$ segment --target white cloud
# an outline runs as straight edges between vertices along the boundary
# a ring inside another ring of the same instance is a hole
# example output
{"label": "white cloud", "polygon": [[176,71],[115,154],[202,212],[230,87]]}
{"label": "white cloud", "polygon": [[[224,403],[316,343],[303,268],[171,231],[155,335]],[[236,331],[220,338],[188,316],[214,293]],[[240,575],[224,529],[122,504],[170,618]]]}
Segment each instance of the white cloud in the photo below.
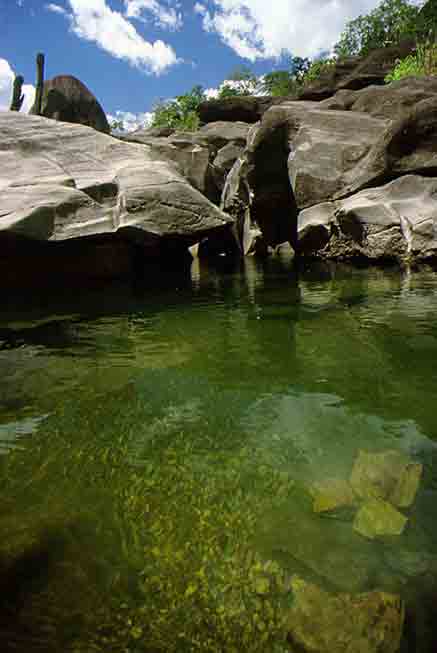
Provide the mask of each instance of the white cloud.
{"label": "white cloud", "polygon": [[147,22],[149,16],[157,26],[163,29],[177,30],[181,28],[183,24],[182,15],[175,7],[171,6],[171,0],[166,0],[165,4],[156,0],[124,0],[127,18],[133,18]]}
{"label": "white cloud", "polygon": [[52,12],[57,13],[62,15],[66,15],[67,14],[66,10],[62,7],[56,4],[53,3],[49,3],[45,5],[46,9]]}
{"label": "white cloud", "polygon": [[115,121],[121,122],[123,129],[122,131],[131,132],[141,128],[145,128],[151,125],[153,118],[153,112],[135,113],[125,111],[117,110],[114,115],[108,113],[107,118],[110,125]]}
{"label": "white cloud", "polygon": [[[9,110],[10,104],[12,97],[13,84],[15,75],[8,61],[4,59],[0,59],[0,111],[5,111]],[[22,91],[25,97],[21,111],[27,113],[33,104],[35,95],[35,89],[33,85],[28,84],[24,84]]]}
{"label": "white cloud", "polygon": [[79,37],[96,43],[104,50],[117,58],[125,60],[134,66],[156,74],[160,74],[179,61],[173,49],[161,40],[151,43],[147,41],[139,34],[135,28],[121,13],[114,11],[107,5],[105,0],[69,0],[72,12],[69,16],[73,32]]}
{"label": "white cloud", "polygon": [[295,0],[276,0],[268,2],[264,0],[204,0],[203,4],[196,2],[193,10],[202,17],[203,26],[206,31],[218,33],[224,42],[240,56],[251,61],[258,59],[280,57],[285,51],[297,56],[313,57],[323,50],[330,50],[344,28],[346,22],[356,17],[360,14],[367,13],[378,5],[380,0]]}

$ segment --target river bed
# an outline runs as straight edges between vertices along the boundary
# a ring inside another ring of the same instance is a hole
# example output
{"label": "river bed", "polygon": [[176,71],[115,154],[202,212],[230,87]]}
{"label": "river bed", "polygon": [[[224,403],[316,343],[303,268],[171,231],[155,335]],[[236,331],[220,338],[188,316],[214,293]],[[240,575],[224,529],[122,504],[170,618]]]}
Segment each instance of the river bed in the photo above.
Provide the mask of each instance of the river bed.
{"label": "river bed", "polygon": [[[249,259],[236,268],[222,270],[193,263],[191,281],[145,292],[125,286],[5,298],[0,315],[0,552],[1,580],[0,641],[2,651],[82,652],[289,651],[285,639],[287,612],[293,600],[289,579],[296,574],[334,593],[379,589],[400,594],[407,603],[408,625],[403,643],[404,653],[427,653],[437,646],[429,607],[437,597],[437,423],[435,415],[437,379],[437,275],[429,268],[407,271],[313,265],[296,274],[291,263],[275,260],[262,264]],[[353,529],[353,516],[315,514],[311,489],[331,478],[348,480],[361,451],[377,454],[396,450],[424,468],[413,504],[403,511],[408,520],[401,536],[365,537]]]}

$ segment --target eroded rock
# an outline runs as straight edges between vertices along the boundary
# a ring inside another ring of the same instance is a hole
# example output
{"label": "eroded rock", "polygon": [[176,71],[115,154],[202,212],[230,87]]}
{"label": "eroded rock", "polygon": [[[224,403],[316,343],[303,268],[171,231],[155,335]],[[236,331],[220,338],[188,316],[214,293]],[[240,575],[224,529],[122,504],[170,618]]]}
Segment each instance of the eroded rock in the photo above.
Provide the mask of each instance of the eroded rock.
{"label": "eroded rock", "polygon": [[371,260],[401,260],[408,259],[423,260],[435,258],[437,251],[437,179],[415,175],[406,175],[383,186],[361,191],[347,199],[334,202],[325,202],[302,211],[299,216],[299,241],[300,251],[304,254],[317,254],[326,258],[359,258]]}
{"label": "eroded rock", "polygon": [[13,112],[0,114],[0,130],[2,145],[0,156],[0,192],[1,196],[0,237],[5,235],[47,242],[96,238],[110,238],[116,236],[133,244],[139,257],[146,259],[153,251],[155,256],[164,249],[174,255],[217,230],[229,230],[233,220],[211,203],[182,176],[177,167],[150,146],[122,142],[84,126],[63,123],[43,118]]}
{"label": "eroded rock", "polygon": [[389,503],[381,499],[370,499],[362,504],[355,517],[353,528],[356,532],[365,537],[371,539],[380,536],[398,536],[402,534],[408,519],[398,511]]}
{"label": "eroded rock", "polygon": [[295,576],[292,580],[292,586],[294,601],[288,624],[288,639],[293,652],[308,653],[398,653],[400,649],[405,610],[401,599],[397,595],[376,591],[359,594],[346,594],[332,595],[317,586]]}
{"label": "eroded rock", "polygon": [[316,513],[328,513],[345,509],[351,509],[356,503],[355,495],[350,485],[347,480],[336,478],[331,478],[314,484],[311,489],[311,493],[313,498],[313,511]]}

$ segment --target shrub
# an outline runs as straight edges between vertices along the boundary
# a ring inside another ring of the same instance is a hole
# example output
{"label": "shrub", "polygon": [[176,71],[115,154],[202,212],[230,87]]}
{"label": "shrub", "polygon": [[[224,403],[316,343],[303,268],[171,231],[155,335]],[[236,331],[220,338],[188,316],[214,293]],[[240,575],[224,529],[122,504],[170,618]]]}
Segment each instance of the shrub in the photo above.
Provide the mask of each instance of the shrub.
{"label": "shrub", "polygon": [[312,62],[308,70],[305,74],[303,80],[303,84],[306,85],[311,83],[315,81],[325,72],[335,65],[335,59],[320,59]]}
{"label": "shrub", "polygon": [[415,55],[414,53],[403,59],[398,61],[395,67],[385,78],[385,82],[388,83],[410,76],[420,76],[437,75],[437,44],[418,45]]}
{"label": "shrub", "polygon": [[162,101],[155,106],[152,127],[168,127],[184,131],[195,131],[199,125],[198,107],[205,98],[204,92],[201,86],[195,86],[189,93],[179,96],[174,100],[166,101]]}

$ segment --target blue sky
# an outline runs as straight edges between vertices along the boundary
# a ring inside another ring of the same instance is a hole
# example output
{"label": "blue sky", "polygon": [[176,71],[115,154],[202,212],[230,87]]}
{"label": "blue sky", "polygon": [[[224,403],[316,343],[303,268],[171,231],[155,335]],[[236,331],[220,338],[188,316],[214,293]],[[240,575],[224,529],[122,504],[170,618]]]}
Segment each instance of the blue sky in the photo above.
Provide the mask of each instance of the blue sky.
{"label": "blue sky", "polygon": [[4,108],[12,71],[23,75],[27,83],[35,83],[35,54],[41,50],[46,56],[46,78],[61,74],[72,74],[82,80],[95,94],[107,113],[114,114],[117,110],[135,113],[150,111],[157,100],[177,96],[199,83],[206,88],[217,87],[236,66],[246,64],[258,75],[284,65],[281,57],[285,52],[301,56],[314,56],[332,46],[347,21],[374,8],[379,2],[374,0],[55,0],[0,0],[0,108]]}

